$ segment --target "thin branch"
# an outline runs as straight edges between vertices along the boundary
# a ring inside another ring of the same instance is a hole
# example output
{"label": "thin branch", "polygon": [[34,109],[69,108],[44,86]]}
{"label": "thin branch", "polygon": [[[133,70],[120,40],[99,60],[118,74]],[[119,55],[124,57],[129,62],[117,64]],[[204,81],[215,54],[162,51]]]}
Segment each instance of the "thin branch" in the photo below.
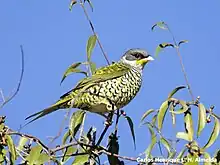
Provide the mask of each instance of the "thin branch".
{"label": "thin branch", "polygon": [[179,59],[181,66],[182,71],[184,75],[184,78],[186,82],[189,93],[191,96],[193,102],[194,100],[194,96],[192,91],[191,88],[187,75],[183,62],[183,60],[179,50],[179,47],[177,43],[174,35],[168,25],[166,24],[168,30],[172,37],[173,43],[174,41],[176,51],[179,58]]}
{"label": "thin branch", "polygon": [[88,22],[89,22],[90,26],[91,29],[94,35],[96,36],[98,44],[103,54],[105,59],[108,64],[109,66],[110,64],[110,63],[108,59],[107,54],[106,54],[102,45],[96,32],[95,33],[95,29],[91,20],[89,17],[88,13],[87,13],[86,9],[82,0],[80,0],[80,4],[83,9],[85,15]]}
{"label": "thin branch", "polygon": [[22,59],[21,57],[21,66],[22,64],[21,69],[21,73],[17,88],[16,87],[16,91],[8,98],[6,98],[6,99],[2,104],[0,107],[1,108],[13,99],[18,93],[20,89],[21,83],[23,78],[24,70],[24,54],[23,47],[24,46],[20,45],[21,55]]}
{"label": "thin branch", "polygon": [[3,102],[5,102],[5,98],[3,92],[2,88],[1,90],[0,88],[0,92]]}

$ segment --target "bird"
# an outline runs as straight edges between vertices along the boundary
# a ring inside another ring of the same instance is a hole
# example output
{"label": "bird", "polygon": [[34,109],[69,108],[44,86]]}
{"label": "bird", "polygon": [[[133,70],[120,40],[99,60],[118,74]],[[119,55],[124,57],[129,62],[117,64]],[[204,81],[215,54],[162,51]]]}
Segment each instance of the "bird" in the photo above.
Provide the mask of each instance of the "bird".
{"label": "bird", "polygon": [[138,48],[133,48],[135,49],[130,49],[124,53],[119,61],[103,67],[99,68],[95,72],[92,76],[83,78],[73,89],[61,96],[59,100],[47,108],[43,110],[31,115],[26,118],[26,120],[31,119],[30,123],[44,116],[61,109],[76,108],[103,115],[109,112],[121,109],[131,101],[136,95],[140,89],[142,82],[142,74],[144,68],[148,62],[154,60],[154,59],[146,50]]}

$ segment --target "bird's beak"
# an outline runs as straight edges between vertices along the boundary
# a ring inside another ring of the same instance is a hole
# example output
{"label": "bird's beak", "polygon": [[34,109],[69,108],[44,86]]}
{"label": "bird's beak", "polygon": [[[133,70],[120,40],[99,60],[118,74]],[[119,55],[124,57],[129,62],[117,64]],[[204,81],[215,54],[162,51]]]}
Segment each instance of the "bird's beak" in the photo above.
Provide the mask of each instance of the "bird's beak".
{"label": "bird's beak", "polygon": [[148,56],[148,57],[138,60],[138,63],[142,65],[144,65],[150,61],[153,61],[155,59],[151,56]]}

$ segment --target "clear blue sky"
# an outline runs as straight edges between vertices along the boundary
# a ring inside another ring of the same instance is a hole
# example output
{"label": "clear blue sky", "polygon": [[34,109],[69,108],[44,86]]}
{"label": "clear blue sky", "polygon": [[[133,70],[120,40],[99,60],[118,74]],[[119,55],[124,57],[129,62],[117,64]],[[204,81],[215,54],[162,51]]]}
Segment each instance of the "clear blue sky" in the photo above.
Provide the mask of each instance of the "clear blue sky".
{"label": "clear blue sky", "polygon": [[[0,8],[0,52],[1,56],[0,65],[0,72],[1,76],[0,87],[6,96],[10,94],[17,84],[20,74],[20,52],[19,45],[23,44],[25,55],[25,69],[24,78],[19,93],[14,100],[1,109],[1,115],[7,115],[7,124],[13,129],[18,129],[19,124],[23,124],[25,117],[48,106],[60,97],[64,93],[74,86],[83,75],[73,75],[68,77],[60,87],[59,83],[64,71],[72,63],[86,60],[85,51],[87,39],[92,34],[82,10],[79,5],[74,6],[72,12],[68,11],[69,0],[63,1],[21,0],[19,1],[0,1]],[[170,1],[147,0],[131,1],[122,0],[116,2],[104,0],[103,1],[93,0],[94,12],[87,6],[90,15],[105,50],[111,61],[117,61],[126,49],[137,47],[143,48],[154,54],[156,46],[163,42],[171,42],[171,37],[167,32],[158,29],[151,33],[151,26],[155,23],[162,20],[169,24],[177,40],[189,40],[188,44],[182,45],[181,52],[192,89],[195,96],[201,96],[201,101],[207,106],[214,104],[218,115],[220,106],[219,97],[220,90],[219,86],[220,82],[219,72],[220,68],[219,43],[219,28],[220,2],[216,0],[210,1],[189,0],[183,1],[170,0]],[[134,152],[132,140],[127,122],[122,119],[119,126],[120,141],[120,154],[134,157],[145,150],[150,141],[150,136],[146,127],[139,127],[140,118],[145,111],[151,108],[158,108],[165,99],[170,91],[177,86],[185,83],[178,59],[174,50],[168,48],[153,62],[147,66],[144,72],[144,81],[140,93],[129,105],[124,108],[128,116],[131,116],[134,122],[137,142],[137,148]],[[26,127],[23,131],[41,138],[47,144],[47,136],[53,136],[57,134],[65,113],[64,111],[58,111]],[[101,131],[103,124],[103,119],[96,115],[90,113],[86,122],[86,129],[93,125]],[[93,60],[100,66],[107,65],[98,46],[93,51]],[[212,127],[211,123],[202,134],[205,138],[198,140],[204,145]],[[169,122],[164,127],[165,135],[171,135],[174,130]],[[182,99],[191,99],[186,91],[182,91],[178,96]],[[209,150],[212,155],[220,144],[219,139]],[[178,125],[179,131],[183,131],[183,125]],[[197,112],[193,117],[196,125],[197,117]],[[103,141],[104,146],[108,141]],[[166,121],[171,119],[167,117]]]}

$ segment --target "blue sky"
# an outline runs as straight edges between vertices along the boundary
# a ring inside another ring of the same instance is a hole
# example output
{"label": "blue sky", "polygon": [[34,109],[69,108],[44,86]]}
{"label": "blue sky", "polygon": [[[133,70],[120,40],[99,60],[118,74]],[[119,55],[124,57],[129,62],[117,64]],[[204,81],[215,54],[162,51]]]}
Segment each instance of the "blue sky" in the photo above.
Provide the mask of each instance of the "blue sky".
{"label": "blue sky", "polygon": [[[83,76],[78,74],[69,76],[64,82],[62,86],[59,85],[63,72],[72,63],[86,60],[86,43],[88,38],[92,33],[81,8],[79,5],[74,6],[71,13],[68,9],[69,1],[35,0],[31,1],[24,0],[20,1],[0,1],[0,18],[1,22],[0,31],[0,52],[1,56],[0,65],[0,72],[1,76],[0,87],[6,96],[10,94],[17,84],[20,74],[20,50],[19,45],[23,45],[25,56],[25,70],[22,84],[19,93],[14,100],[1,109],[1,115],[7,115],[7,125],[13,129],[18,129],[19,125],[24,123],[25,117],[48,106],[54,102],[64,93],[74,86]],[[219,101],[220,85],[219,70],[219,28],[220,2],[216,0],[210,1],[189,0],[183,1],[170,0],[166,1],[150,1],[142,0],[129,2],[125,0],[114,2],[105,0],[101,1],[93,0],[94,12],[87,8],[106,53],[111,61],[117,61],[127,49],[139,47],[146,49],[149,53],[154,54],[157,45],[163,42],[172,42],[171,38],[168,32],[158,29],[151,33],[152,24],[163,20],[170,26],[177,40],[189,40],[189,43],[181,46],[181,52],[192,90],[195,96],[200,96],[202,101],[206,106],[215,105],[215,112],[219,115],[220,102]],[[140,93],[129,105],[124,108],[128,116],[132,117],[135,127],[137,148],[134,152],[132,141],[126,120],[121,119],[119,129],[120,154],[135,157],[146,149],[150,141],[150,136],[146,127],[139,127],[140,119],[143,113],[150,108],[158,108],[165,99],[170,91],[177,86],[185,83],[177,55],[174,49],[169,48],[160,54],[159,58],[147,66],[144,72],[144,81]],[[47,137],[56,135],[61,124],[65,111],[59,111],[27,126],[23,131],[41,138],[47,143]],[[86,123],[86,129],[93,125],[101,131],[103,124],[103,119],[96,115],[89,114]],[[97,45],[92,55],[93,60],[100,66],[107,65]],[[199,140],[204,145],[212,127],[212,122],[202,134],[204,138]],[[163,129],[166,135],[173,134],[174,129],[168,121]],[[177,96],[182,99],[190,99],[187,91],[183,91]],[[212,155],[215,150],[220,145],[219,140],[209,150]],[[197,120],[197,112],[193,115],[195,124]],[[175,128],[183,131],[183,124]],[[108,143],[104,140],[103,144]],[[170,120],[169,116],[166,121]]]}

